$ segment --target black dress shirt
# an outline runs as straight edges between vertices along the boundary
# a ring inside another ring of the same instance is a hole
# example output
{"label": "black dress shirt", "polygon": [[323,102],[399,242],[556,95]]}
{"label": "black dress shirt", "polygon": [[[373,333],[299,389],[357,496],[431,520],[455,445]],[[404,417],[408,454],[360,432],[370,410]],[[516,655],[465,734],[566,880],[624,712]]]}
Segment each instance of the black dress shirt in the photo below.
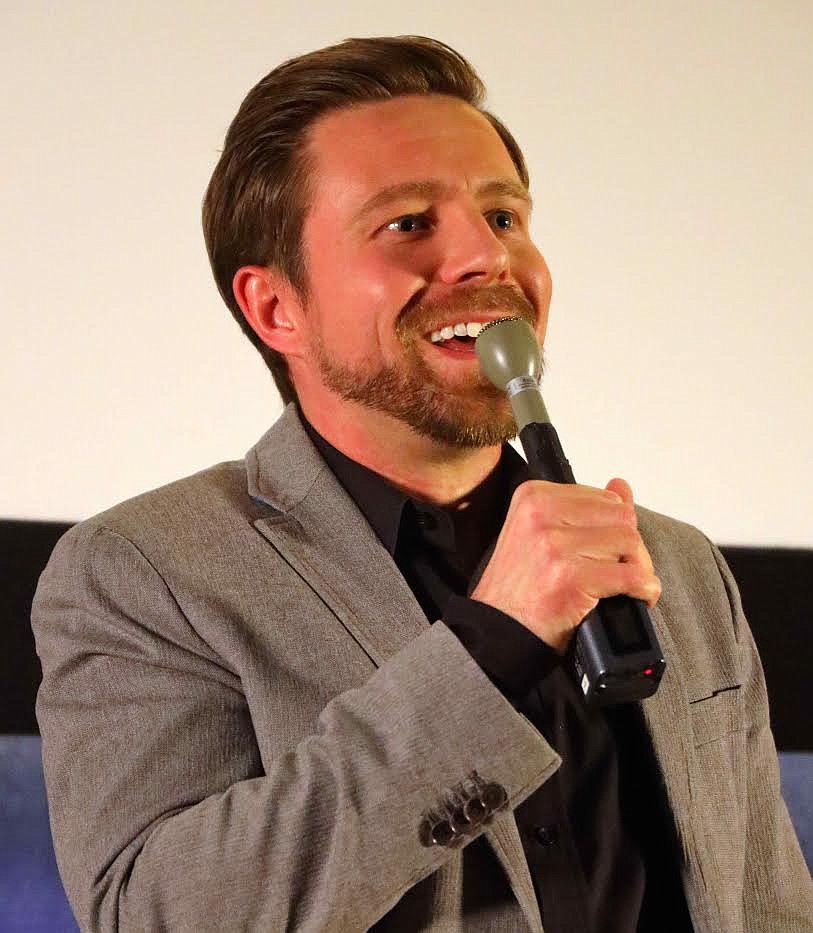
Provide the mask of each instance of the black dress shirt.
{"label": "black dress shirt", "polygon": [[[380,476],[347,457],[323,439],[299,412],[306,430],[335,475],[359,507],[404,576],[430,622],[442,619],[507,699],[530,720],[562,758],[560,769],[514,811],[547,933],[692,933],[676,861],[677,844],[654,756],[638,703],[603,709],[588,708],[577,685],[570,654],[562,657],[509,615],[469,597],[490,558],[515,488],[529,477],[525,461],[506,443],[498,467],[469,495],[466,509],[450,510],[406,495]],[[512,896],[498,862],[482,836],[463,850],[466,860],[493,862],[494,888],[469,895],[486,900]]]}

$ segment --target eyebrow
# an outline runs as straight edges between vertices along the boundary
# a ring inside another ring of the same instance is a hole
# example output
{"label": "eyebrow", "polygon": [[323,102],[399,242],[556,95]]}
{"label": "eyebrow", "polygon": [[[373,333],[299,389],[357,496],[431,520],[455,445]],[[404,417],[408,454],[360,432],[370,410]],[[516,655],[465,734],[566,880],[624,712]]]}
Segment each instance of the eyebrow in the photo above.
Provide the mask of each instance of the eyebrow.
{"label": "eyebrow", "polygon": [[[437,199],[448,193],[450,187],[436,178],[417,181],[407,181],[387,186],[369,198],[353,216],[353,225],[359,225],[372,213],[393,202],[411,197],[427,199]],[[484,181],[475,191],[476,197],[509,197],[523,201],[527,204],[529,213],[533,210],[533,201],[527,188],[520,181],[507,178]]]}

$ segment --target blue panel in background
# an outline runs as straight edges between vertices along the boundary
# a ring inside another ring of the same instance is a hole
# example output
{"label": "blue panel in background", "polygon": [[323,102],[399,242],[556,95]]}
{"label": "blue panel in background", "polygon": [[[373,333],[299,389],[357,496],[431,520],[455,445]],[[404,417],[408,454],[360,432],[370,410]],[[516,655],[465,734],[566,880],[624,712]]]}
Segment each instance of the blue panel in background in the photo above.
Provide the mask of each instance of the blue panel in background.
{"label": "blue panel in background", "polygon": [[[37,736],[16,736],[0,735],[0,932],[5,933],[79,933],[72,915],[58,873],[52,847],[41,761],[41,739]],[[809,867],[813,862],[813,752],[779,754],[783,793]]]}
{"label": "blue panel in background", "polygon": [[71,912],[59,876],[53,851],[41,764],[41,739],[37,736],[19,736],[1,735],[0,740],[0,931],[7,933],[78,933],[78,927]]}
{"label": "blue panel in background", "polygon": [[809,869],[813,872],[813,752],[786,752],[778,754],[779,760],[783,795]]}

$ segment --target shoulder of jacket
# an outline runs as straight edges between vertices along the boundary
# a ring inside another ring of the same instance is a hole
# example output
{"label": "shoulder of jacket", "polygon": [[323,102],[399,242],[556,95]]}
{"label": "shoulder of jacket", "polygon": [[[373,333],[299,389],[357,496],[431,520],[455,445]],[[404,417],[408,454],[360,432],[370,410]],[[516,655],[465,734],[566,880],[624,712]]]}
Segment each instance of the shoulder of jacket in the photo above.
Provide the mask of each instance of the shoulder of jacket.
{"label": "shoulder of jacket", "polygon": [[688,548],[710,555],[710,542],[706,535],[697,527],[689,523],[636,504],[635,508],[638,521],[638,528],[648,548],[658,551],[669,550],[677,546],[683,549]]}
{"label": "shoulder of jacket", "polygon": [[253,500],[248,492],[245,463],[242,459],[219,463],[190,475],[134,496],[76,524],[65,537],[89,539],[107,531],[126,539],[139,547],[156,540],[170,540],[191,535],[208,536],[213,534],[226,535],[230,530],[251,525],[259,517],[269,512],[268,506]]}
{"label": "shoulder of jacket", "polygon": [[690,524],[648,509],[636,507],[639,531],[652,560],[655,571],[661,581],[663,589],[662,600],[665,610],[668,605],[692,606],[698,611],[707,611],[710,606],[716,606],[728,616],[731,609],[731,597],[724,574],[728,573],[724,559],[714,544],[702,530]]}

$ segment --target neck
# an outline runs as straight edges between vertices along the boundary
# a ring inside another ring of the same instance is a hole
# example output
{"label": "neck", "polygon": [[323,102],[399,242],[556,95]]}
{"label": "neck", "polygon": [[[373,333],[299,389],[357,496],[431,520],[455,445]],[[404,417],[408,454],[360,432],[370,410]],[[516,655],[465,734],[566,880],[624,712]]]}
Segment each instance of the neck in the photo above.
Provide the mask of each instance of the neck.
{"label": "neck", "polygon": [[306,400],[300,399],[300,406],[306,418],[320,435],[343,454],[380,475],[408,495],[442,506],[465,507],[468,494],[492,472],[501,458],[501,445],[482,448],[467,448],[442,443],[420,434],[404,422],[356,403],[338,399],[332,403],[310,406]]}

